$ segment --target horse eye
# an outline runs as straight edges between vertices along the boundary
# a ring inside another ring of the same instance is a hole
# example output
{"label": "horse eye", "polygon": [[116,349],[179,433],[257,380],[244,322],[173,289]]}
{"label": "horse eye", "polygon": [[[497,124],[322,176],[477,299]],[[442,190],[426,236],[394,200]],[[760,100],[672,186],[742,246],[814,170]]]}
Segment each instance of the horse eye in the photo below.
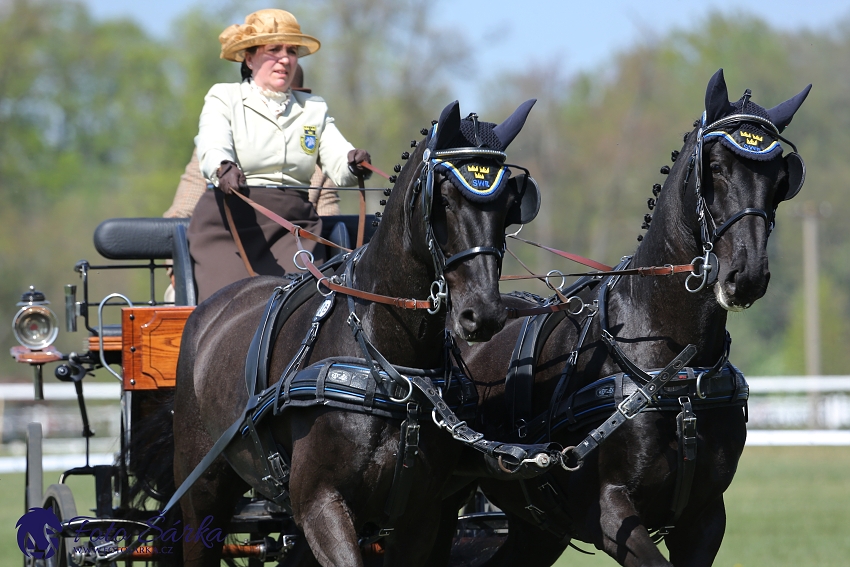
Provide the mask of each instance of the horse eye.
{"label": "horse eye", "polygon": [[441,195],[441,202],[444,207],[449,207],[449,202],[448,198],[444,195]]}
{"label": "horse eye", "polygon": [[721,168],[719,164],[717,163],[711,163],[710,166],[711,171],[714,173],[719,173],[721,170]]}

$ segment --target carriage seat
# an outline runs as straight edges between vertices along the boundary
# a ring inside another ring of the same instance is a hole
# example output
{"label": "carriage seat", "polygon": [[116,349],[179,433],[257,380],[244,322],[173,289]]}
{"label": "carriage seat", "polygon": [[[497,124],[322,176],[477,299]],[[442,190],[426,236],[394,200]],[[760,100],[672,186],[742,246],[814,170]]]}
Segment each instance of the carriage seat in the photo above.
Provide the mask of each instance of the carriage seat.
{"label": "carriage seat", "polygon": [[[189,252],[186,234],[190,218],[156,218],[118,218],[105,220],[96,229],[94,235],[94,247],[105,258],[115,260],[172,260],[175,279],[175,304],[190,306],[197,305],[197,291],[194,279],[192,259]],[[359,220],[358,215],[335,215],[322,217],[323,227],[321,236],[343,247],[352,248],[356,238]],[[366,243],[370,240],[376,229],[374,225],[375,215],[367,215],[364,236]],[[338,252],[332,250],[327,253],[328,258],[334,256]]]}

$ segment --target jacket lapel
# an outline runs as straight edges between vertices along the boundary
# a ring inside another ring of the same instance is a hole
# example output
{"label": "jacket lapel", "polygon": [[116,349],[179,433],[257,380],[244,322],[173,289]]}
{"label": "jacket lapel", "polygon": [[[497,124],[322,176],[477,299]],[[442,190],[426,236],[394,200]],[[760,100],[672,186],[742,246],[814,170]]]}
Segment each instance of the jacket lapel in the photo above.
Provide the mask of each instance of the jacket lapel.
{"label": "jacket lapel", "polygon": [[241,90],[244,106],[270,121],[277,126],[278,126],[277,122],[274,116],[259,94],[251,87],[250,83],[248,81],[241,83]]}

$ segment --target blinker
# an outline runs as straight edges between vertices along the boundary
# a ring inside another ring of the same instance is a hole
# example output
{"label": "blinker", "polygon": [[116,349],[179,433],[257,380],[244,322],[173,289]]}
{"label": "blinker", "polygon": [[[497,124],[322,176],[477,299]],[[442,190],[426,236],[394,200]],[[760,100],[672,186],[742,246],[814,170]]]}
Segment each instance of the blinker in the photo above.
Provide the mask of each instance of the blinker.
{"label": "blinker", "polygon": [[805,180],[805,165],[801,156],[795,152],[791,152],[784,158],[787,166],[788,180],[788,190],[780,200],[785,201],[789,200],[796,196],[801,190]]}
{"label": "blinker", "polygon": [[530,223],[538,215],[541,203],[541,195],[539,187],[536,181],[529,175],[523,173],[509,179],[508,183],[513,184],[520,196],[518,202],[514,204],[508,214],[506,221],[506,225],[518,224],[522,225]]}

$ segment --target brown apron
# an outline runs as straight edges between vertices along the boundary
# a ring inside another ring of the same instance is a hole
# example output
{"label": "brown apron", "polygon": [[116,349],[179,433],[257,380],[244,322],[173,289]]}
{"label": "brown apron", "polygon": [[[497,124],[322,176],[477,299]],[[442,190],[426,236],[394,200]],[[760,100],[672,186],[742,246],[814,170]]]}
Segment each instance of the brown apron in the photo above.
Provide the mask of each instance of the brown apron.
{"label": "brown apron", "polygon": [[[203,301],[224,286],[249,276],[227,225],[223,204],[224,196],[221,191],[211,190],[204,193],[194,210],[188,230],[189,250],[194,263],[194,274],[198,289],[198,302]],[[251,265],[256,273],[262,275],[281,275],[298,271],[293,262],[293,257],[298,249],[294,236],[286,230],[236,197],[227,197],[235,224]],[[309,201],[307,191],[272,189],[247,189],[244,194],[257,203],[266,207],[310,232],[321,234],[322,224],[315,208]],[[303,248],[314,253],[316,263],[324,261],[325,247],[302,238]]]}

